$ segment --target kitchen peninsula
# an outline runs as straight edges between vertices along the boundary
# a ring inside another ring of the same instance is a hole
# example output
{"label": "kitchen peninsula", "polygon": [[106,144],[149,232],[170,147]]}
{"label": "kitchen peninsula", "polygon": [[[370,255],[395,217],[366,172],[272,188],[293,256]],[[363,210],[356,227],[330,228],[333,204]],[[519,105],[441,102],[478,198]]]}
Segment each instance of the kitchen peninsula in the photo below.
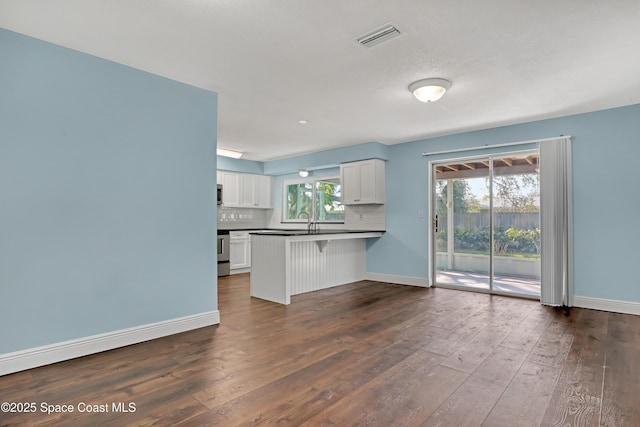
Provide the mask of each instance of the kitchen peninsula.
{"label": "kitchen peninsula", "polygon": [[283,304],[290,304],[292,295],[319,290],[365,279],[366,269],[366,239],[382,237],[383,231],[349,230],[324,230],[316,232],[309,232],[305,230],[264,230],[251,233],[251,251],[252,263],[250,283],[250,296]]}

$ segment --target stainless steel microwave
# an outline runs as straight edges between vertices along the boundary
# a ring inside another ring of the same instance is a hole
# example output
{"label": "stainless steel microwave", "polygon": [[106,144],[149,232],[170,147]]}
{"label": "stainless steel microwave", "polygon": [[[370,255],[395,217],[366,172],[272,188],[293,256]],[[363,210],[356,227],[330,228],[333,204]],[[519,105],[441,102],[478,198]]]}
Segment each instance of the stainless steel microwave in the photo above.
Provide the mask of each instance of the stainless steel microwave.
{"label": "stainless steel microwave", "polygon": [[223,187],[221,184],[217,184],[217,203],[218,205],[222,205],[223,191]]}

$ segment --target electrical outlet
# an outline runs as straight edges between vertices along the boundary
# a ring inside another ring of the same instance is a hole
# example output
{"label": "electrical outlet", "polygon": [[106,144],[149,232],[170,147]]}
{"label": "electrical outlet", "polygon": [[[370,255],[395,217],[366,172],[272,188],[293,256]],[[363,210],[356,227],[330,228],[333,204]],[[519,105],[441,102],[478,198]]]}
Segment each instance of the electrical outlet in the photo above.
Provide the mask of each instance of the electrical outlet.
{"label": "electrical outlet", "polygon": [[418,218],[423,218],[424,216],[424,212],[423,210],[419,210],[418,213]]}
{"label": "electrical outlet", "polygon": [[359,214],[359,220],[363,220],[364,218],[364,214],[360,213],[362,214]]}

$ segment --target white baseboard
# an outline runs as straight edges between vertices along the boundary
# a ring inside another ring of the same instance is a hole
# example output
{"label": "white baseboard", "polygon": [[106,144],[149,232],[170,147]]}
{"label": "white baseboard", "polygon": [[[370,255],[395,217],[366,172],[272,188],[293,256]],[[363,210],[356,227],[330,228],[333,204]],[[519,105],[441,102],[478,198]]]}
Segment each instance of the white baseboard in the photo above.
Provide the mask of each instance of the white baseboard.
{"label": "white baseboard", "polygon": [[19,351],[0,355],[0,376],[58,362],[146,341],[170,335],[220,323],[220,312],[216,310],[199,314],[120,330]]}
{"label": "white baseboard", "polygon": [[365,275],[365,279],[368,280],[398,284],[413,286],[426,287],[430,287],[430,282],[428,278],[422,278],[406,276],[394,275],[366,272]]}
{"label": "white baseboard", "polygon": [[640,315],[640,303],[606,299],[587,297],[574,295],[573,300],[573,306],[576,307],[592,309],[612,312],[636,315]]}

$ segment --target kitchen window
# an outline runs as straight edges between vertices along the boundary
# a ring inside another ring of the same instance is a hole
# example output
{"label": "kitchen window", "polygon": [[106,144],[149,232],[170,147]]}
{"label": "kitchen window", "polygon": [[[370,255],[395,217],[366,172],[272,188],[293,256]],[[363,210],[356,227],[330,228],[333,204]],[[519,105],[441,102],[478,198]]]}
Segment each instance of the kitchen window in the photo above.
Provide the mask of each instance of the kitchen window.
{"label": "kitchen window", "polygon": [[310,220],[315,222],[344,223],[344,207],[341,202],[342,194],[342,189],[339,177],[322,177],[320,178],[310,178],[297,180],[285,181],[283,188],[283,222],[307,222]]}

